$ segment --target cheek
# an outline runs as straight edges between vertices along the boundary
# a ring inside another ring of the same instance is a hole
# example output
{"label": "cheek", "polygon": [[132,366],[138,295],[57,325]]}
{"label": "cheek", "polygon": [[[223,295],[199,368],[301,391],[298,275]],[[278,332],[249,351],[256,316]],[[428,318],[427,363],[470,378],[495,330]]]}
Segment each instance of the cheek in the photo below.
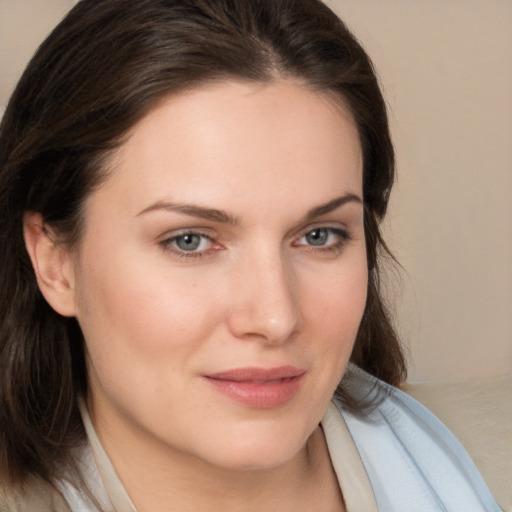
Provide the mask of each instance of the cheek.
{"label": "cheek", "polygon": [[130,258],[119,257],[114,265],[104,262],[90,267],[81,280],[78,293],[79,312],[78,319],[84,334],[91,361],[97,368],[115,368],[118,373],[160,365],[170,368],[184,364],[184,360],[195,351],[214,329],[221,316],[219,305],[211,298],[216,296],[209,289],[210,283],[199,283],[189,276],[177,273],[171,274],[168,269],[159,265],[148,265],[147,258],[138,258],[132,253]]}
{"label": "cheek", "polygon": [[[314,356],[326,371],[325,377],[333,380],[332,384],[336,386],[343,373],[351,353],[366,304],[368,275],[366,264],[366,260],[363,255],[360,259],[356,258],[350,264],[342,265],[327,274],[321,280],[317,274],[316,279],[310,279],[309,290],[315,290],[309,293],[309,307],[305,309],[307,315],[306,322],[310,328],[310,333],[316,344]],[[326,376],[331,373],[330,377]]]}
{"label": "cheek", "polygon": [[315,291],[310,293],[310,308],[316,319],[319,328],[324,325],[326,329],[332,329],[340,333],[347,333],[356,330],[362,317],[366,302],[368,277],[365,258],[354,258],[353,261],[348,262],[326,273],[321,278],[317,275],[311,278],[308,288]]}

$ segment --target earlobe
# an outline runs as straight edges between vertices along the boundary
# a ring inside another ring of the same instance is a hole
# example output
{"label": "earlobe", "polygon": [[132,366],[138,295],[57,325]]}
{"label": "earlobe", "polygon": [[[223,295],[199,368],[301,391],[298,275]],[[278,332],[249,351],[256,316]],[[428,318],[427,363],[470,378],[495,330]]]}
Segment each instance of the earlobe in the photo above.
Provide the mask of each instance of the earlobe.
{"label": "earlobe", "polygon": [[56,237],[44,224],[41,214],[36,212],[27,212],[24,217],[23,229],[26,248],[31,260],[39,288],[46,300],[55,311],[64,316],[75,316],[74,279],[73,267],[70,253],[66,246],[58,242]]}

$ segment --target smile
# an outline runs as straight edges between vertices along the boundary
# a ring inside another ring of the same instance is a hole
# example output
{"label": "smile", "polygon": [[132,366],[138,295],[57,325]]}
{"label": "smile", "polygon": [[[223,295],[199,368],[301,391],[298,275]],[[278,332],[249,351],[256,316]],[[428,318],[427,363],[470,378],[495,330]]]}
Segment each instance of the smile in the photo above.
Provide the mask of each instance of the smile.
{"label": "smile", "polygon": [[205,376],[208,383],[218,392],[247,407],[264,409],[280,406],[291,400],[300,391],[306,371],[293,367],[287,366],[268,369],[256,368],[242,368]]}

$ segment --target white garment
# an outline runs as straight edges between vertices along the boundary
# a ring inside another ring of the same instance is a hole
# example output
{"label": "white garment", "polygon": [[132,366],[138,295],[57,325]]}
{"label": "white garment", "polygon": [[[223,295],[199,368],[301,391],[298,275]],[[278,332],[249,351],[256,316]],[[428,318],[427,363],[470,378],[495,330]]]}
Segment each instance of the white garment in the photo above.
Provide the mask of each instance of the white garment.
{"label": "white garment", "polygon": [[[419,403],[401,391],[374,378],[351,365],[347,373],[347,383],[352,393],[360,398],[370,398],[376,405],[363,412],[346,411],[338,399],[334,398],[321,422],[333,466],[349,512],[497,512],[501,511],[475,466],[461,445],[440,421]],[[81,403],[81,410],[90,446],[83,448],[78,456],[86,484],[96,497],[99,507],[92,504],[83,491],[68,483],[60,483],[59,488],[75,512],[137,512],[118,477],[95,432],[85,405]]]}
{"label": "white garment", "polygon": [[352,366],[349,371],[354,377],[353,387],[360,397],[367,396],[377,400],[378,406],[366,413],[355,413],[344,410],[340,402],[335,400],[336,405],[346,423],[367,472],[378,507],[379,512],[399,512],[403,511],[426,512],[497,512],[501,510],[466,451],[453,435],[437,418],[418,402],[403,392],[376,379]]}

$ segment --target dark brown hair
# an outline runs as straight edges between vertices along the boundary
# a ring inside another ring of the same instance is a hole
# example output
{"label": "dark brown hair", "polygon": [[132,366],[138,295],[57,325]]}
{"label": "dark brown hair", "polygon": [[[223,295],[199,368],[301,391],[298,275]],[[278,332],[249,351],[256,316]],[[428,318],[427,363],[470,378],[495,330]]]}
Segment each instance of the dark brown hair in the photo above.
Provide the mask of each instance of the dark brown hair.
{"label": "dark brown hair", "polygon": [[45,223],[72,245],[80,239],[83,200],[105,179],[104,159],[121,143],[127,132],[167,94],[210,81],[232,78],[253,81],[270,82],[278,77],[297,77],[314,90],[332,92],[349,107],[358,129],[364,157],[363,192],[369,273],[368,300],[352,356],[352,363],[395,386],[406,376],[404,358],[379,292],[379,258],[385,250],[379,231],[379,221],[384,217],[394,176],[394,157],[385,106],[370,59],[347,28],[320,0],[84,0],[78,3],[41,46],[23,75],[7,107],[0,129],[0,477],[15,485],[32,473],[49,481],[57,475],[56,463],[65,461],[70,447],[83,435],[76,397],[87,392],[82,335],[75,319],[60,316],[46,302],[40,293],[24,244],[22,233],[23,214],[28,211],[41,212]]}

